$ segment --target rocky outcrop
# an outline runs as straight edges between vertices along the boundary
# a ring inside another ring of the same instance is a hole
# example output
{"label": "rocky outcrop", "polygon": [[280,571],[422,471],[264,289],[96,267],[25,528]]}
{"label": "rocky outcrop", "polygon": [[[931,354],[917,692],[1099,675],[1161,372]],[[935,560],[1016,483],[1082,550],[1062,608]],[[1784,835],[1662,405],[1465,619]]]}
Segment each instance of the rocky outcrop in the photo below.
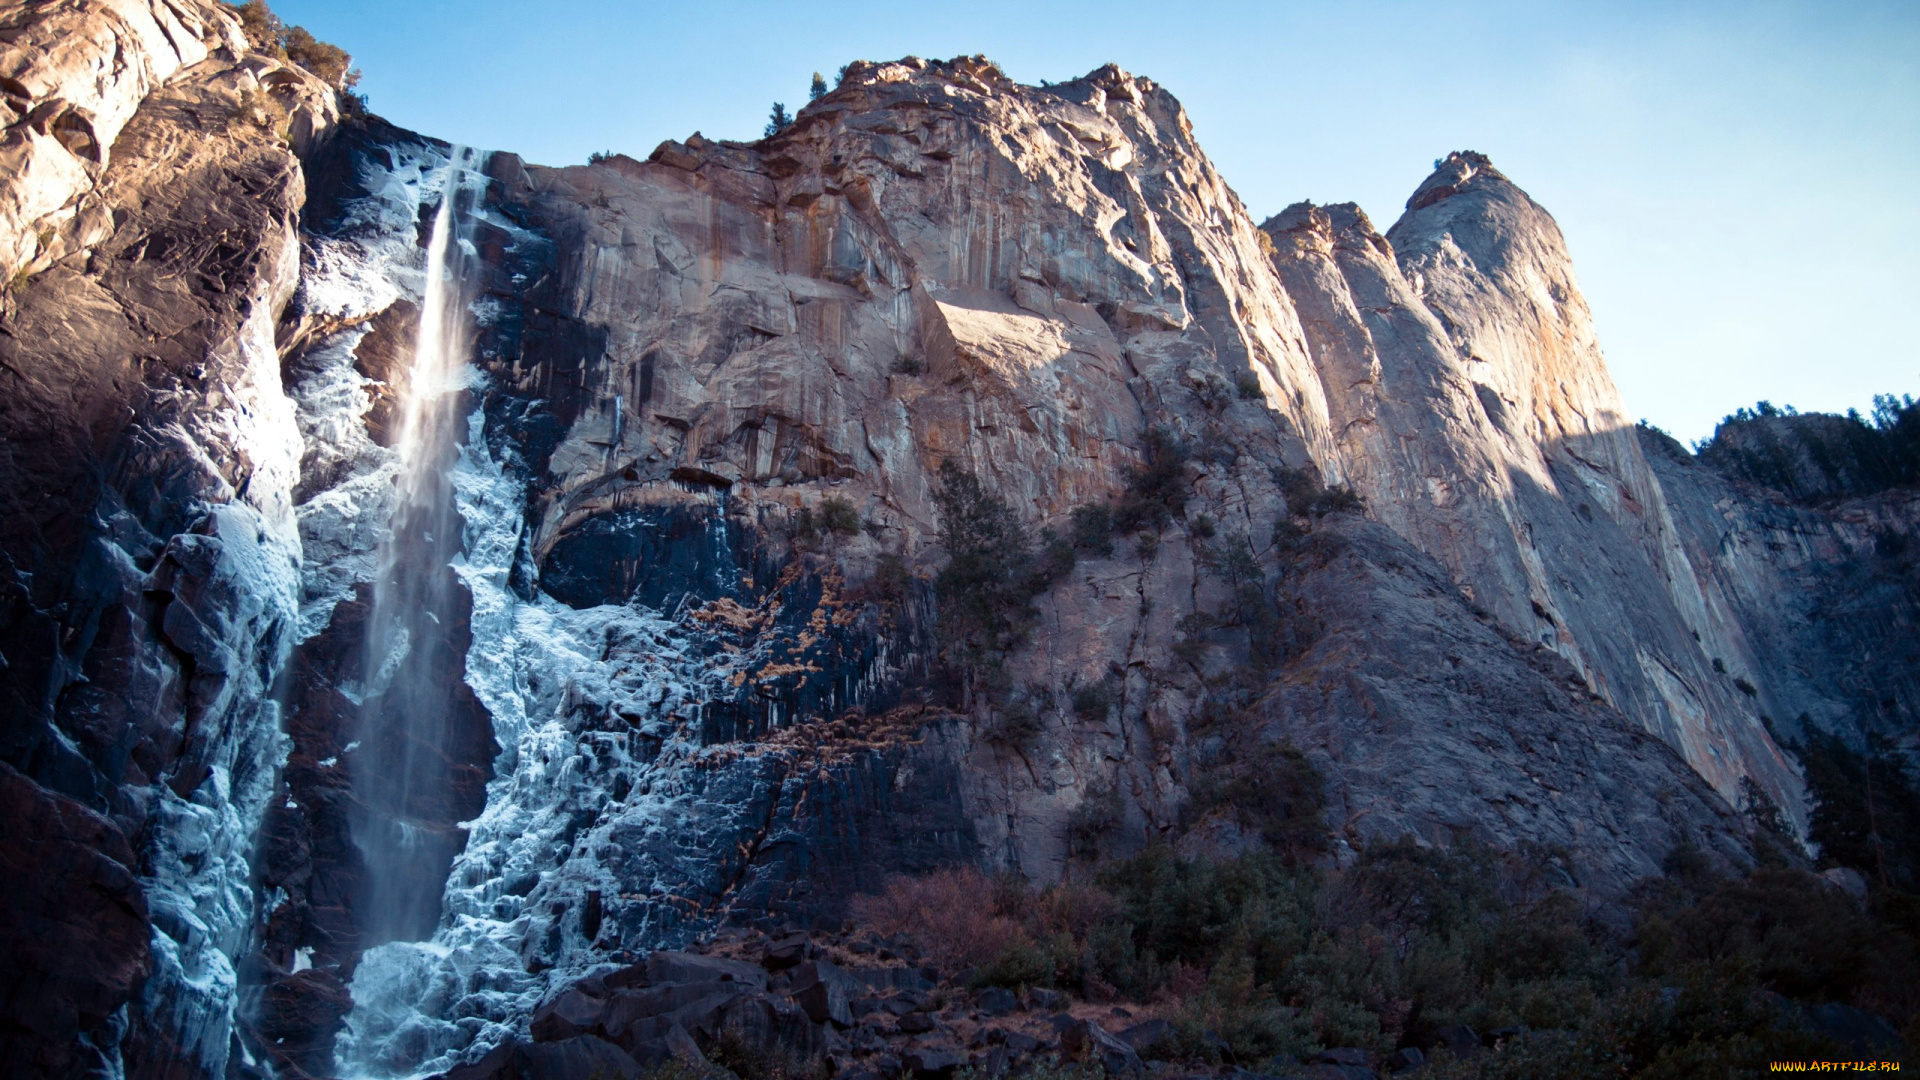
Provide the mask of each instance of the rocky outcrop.
{"label": "rocky outcrop", "polygon": [[1796,822],[1805,822],[1798,776],[1735,681],[1764,669],[1702,566],[1689,559],[1659,484],[1608,376],[1558,228],[1548,214],[1477,154],[1452,154],[1408,201],[1406,214],[1383,237],[1356,207],[1301,204],[1266,222],[1280,276],[1297,302],[1333,407],[1344,460],[1377,516],[1444,564],[1473,600],[1510,631],[1564,655],[1591,689],[1674,747],[1731,802],[1749,778]]}
{"label": "rocky outcrop", "polygon": [[231,960],[242,952],[254,912],[248,870],[255,829],[273,784],[282,742],[269,687],[293,639],[299,549],[289,498],[298,474],[298,437],[279,377],[275,317],[298,283],[302,174],[289,139],[322,131],[337,115],[332,90],[298,69],[248,51],[232,14],[216,2],[19,5],[6,14],[7,178],[0,201],[0,259],[12,277],[0,328],[0,496],[8,613],[0,630],[5,702],[4,755],[25,780],[103,814],[134,846],[127,865],[142,947],[122,962],[151,974],[117,980],[104,960],[80,1016],[109,1019],[116,1038],[83,1035],[76,1051],[98,1055],[90,1066],[140,1075],[201,1075],[225,1069],[236,990]]}
{"label": "rocky outcrop", "polygon": [[1644,428],[1641,434],[1691,559],[1725,602],[1755,667],[1735,677],[1735,686],[1785,739],[1803,740],[1811,729],[1836,734],[1859,747],[1872,735],[1912,752],[1920,725],[1920,637],[1920,500],[1912,489],[1892,489],[1808,507],[1771,490],[1725,475],[1707,458],[1695,458],[1668,437]]}
{"label": "rocky outcrop", "polygon": [[[87,1],[7,15],[0,265],[15,276],[0,321],[0,644],[5,793],[25,825],[0,846],[12,866],[36,843],[84,874],[8,896],[8,940],[42,932],[96,961],[22,951],[47,1000],[11,1014],[9,1037],[43,1070],[162,1076],[367,1073],[620,1074],[732,1035],[819,1055],[882,1010],[880,1040],[944,1032],[939,1016],[827,955],[753,955],[755,978],[675,974],[718,961],[663,953],[730,922],[826,923],[888,876],[968,861],[1045,882],[1153,844],[1224,853],[1275,842],[1251,809],[1220,801],[1237,783],[1324,776],[1331,860],[1378,841],[1491,844],[1607,910],[1683,842],[1736,866],[1748,858],[1739,804],[1757,791],[1803,822],[1797,774],[1766,726],[1910,730],[1915,682],[1909,494],[1809,507],[1761,497],[1624,420],[1554,221],[1478,154],[1446,158],[1384,236],[1355,207],[1294,207],[1256,229],[1163,87],[1110,66],[1054,87],[1018,87],[982,58],[855,65],[787,129],[754,145],[689,139],[560,170],[494,153],[471,183],[472,413],[441,475],[463,533],[421,539],[445,597],[406,677],[445,688],[452,723],[400,815],[430,834],[447,879],[434,941],[383,941],[372,932],[356,760],[397,753],[396,732],[360,732],[372,691],[365,628],[396,503],[394,438],[425,289],[424,240],[456,156],[445,144],[364,117],[339,125],[330,87],[249,47],[220,4]],[[960,467],[1052,545],[993,670],[961,669],[939,638],[941,467]],[[855,1048],[847,1066],[933,1075],[1052,1036],[1130,1070],[1123,1039],[1090,1014],[1059,1028]]]}

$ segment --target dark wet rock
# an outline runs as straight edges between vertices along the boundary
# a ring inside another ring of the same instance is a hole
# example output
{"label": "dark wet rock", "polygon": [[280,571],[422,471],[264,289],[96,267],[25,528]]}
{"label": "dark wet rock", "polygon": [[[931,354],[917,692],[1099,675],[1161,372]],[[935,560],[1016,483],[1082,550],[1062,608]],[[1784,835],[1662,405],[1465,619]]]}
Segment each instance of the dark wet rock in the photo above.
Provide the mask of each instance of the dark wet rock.
{"label": "dark wet rock", "polygon": [[334,1069],[333,1049],[335,1040],[353,1003],[347,988],[333,971],[309,969],[264,982],[252,1024],[271,1057],[283,1067],[314,1076],[330,1074]]}
{"label": "dark wet rock", "polygon": [[127,1001],[150,968],[146,902],[134,877],[135,859],[129,843],[113,824],[70,798],[51,792],[0,762],[0,902],[0,942],[5,942],[5,960],[0,962],[0,1074],[11,1076],[73,1076],[98,1067],[110,1016]]}
{"label": "dark wet rock", "polygon": [[1019,1004],[1017,996],[1010,990],[1000,987],[989,987],[976,992],[974,996],[975,1004],[984,1015],[991,1016],[1003,1016],[1017,1009]]}
{"label": "dark wet rock", "polygon": [[475,1063],[449,1070],[443,1080],[583,1080],[588,1077],[609,1080],[635,1080],[642,1072],[634,1058],[616,1046],[592,1036],[577,1036],[562,1041],[543,1043],[510,1042],[495,1048]]}
{"label": "dark wet rock", "polygon": [[671,612],[685,600],[697,604],[739,594],[740,566],[732,559],[727,520],[713,506],[668,505],[614,511],[586,519],[557,537],[540,566],[540,587],[549,594],[575,608],[632,602]]}
{"label": "dark wet rock", "polygon": [[538,1009],[533,1015],[529,1031],[536,1042],[555,1042],[594,1032],[601,1024],[610,1004],[577,988],[567,990]]}
{"label": "dark wet rock", "polygon": [[1426,1055],[1418,1047],[1402,1047],[1389,1056],[1386,1062],[1387,1069],[1395,1073],[1406,1072],[1423,1067],[1426,1063]]}
{"label": "dark wet rock", "polygon": [[1329,1048],[1321,1051],[1310,1059],[1310,1063],[1320,1063],[1344,1066],[1370,1067],[1372,1059],[1368,1051],[1358,1048]]}

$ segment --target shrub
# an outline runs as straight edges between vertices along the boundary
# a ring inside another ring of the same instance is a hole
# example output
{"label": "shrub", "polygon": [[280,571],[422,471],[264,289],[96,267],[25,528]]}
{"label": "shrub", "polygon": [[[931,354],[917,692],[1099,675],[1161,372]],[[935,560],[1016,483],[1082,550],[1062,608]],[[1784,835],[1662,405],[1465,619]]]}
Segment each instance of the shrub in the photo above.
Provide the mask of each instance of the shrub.
{"label": "shrub", "polygon": [[1286,501],[1289,514],[1296,517],[1322,517],[1332,513],[1356,511],[1362,509],[1364,504],[1357,494],[1345,485],[1329,487],[1324,484],[1317,470],[1310,467],[1295,469],[1275,466],[1272,475]]}
{"label": "shrub", "polygon": [[949,968],[979,967],[993,961],[1023,934],[1020,925],[1001,911],[997,904],[981,902],[995,893],[995,883],[971,866],[940,870],[922,877],[892,877],[880,895],[857,897],[852,904],[854,919],[878,932],[911,941],[921,955]]}
{"label": "shrub", "polygon": [[842,536],[856,536],[861,530],[861,519],[850,501],[843,496],[833,495],[827,497],[821,505],[819,517],[821,528]]}
{"label": "shrub", "polygon": [[1127,486],[1113,515],[1114,526],[1124,532],[1161,527],[1174,517],[1183,513],[1188,491],[1184,469],[1190,455],[1190,449],[1165,428],[1155,426],[1147,431],[1143,465],[1130,471]]}
{"label": "shrub", "polygon": [[889,368],[891,373],[908,376],[918,376],[925,373],[926,369],[924,362],[913,355],[903,353],[893,361]]}
{"label": "shrub", "polygon": [[331,86],[344,89],[353,87],[358,81],[358,72],[351,70],[351,58],[345,50],[333,44],[319,40],[303,27],[290,26],[285,28],[282,41],[288,59],[317,76]]}
{"label": "shrub", "polygon": [[1075,508],[1070,515],[1069,538],[1075,547],[1087,550],[1102,558],[1110,557],[1114,551],[1113,536],[1114,521],[1111,509],[1104,504],[1087,504]]}
{"label": "shrub", "polygon": [[1255,661],[1263,671],[1278,659],[1280,613],[1274,594],[1253,554],[1250,541],[1243,535],[1202,550],[1200,564],[1221,579],[1229,587],[1231,599],[1227,608],[1213,617],[1217,625],[1246,627]]}
{"label": "shrub", "polygon": [[881,555],[877,560],[873,582],[873,588],[876,595],[883,600],[894,603],[900,603],[908,597],[913,578],[902,555],[889,552]]}
{"label": "shrub", "polygon": [[1186,812],[1189,821],[1217,812],[1227,812],[1247,830],[1260,836],[1286,863],[1298,864],[1326,849],[1327,832],[1321,814],[1324,804],[1324,779],[1298,749],[1284,744],[1262,744],[1253,753],[1193,782]]}
{"label": "shrub", "polygon": [[1024,700],[1014,700],[1002,707],[996,714],[996,722],[986,733],[989,741],[1014,746],[1027,746],[1040,734],[1044,726],[1041,715],[1031,702]]}
{"label": "shrub", "polygon": [[1101,679],[1080,684],[1071,691],[1071,702],[1074,713],[1083,722],[1104,721],[1118,698],[1111,680]]}
{"label": "shrub", "polygon": [[1360,1046],[1383,1054],[1397,1045],[1432,1046],[1439,1028],[1463,1023],[1480,1032],[1532,1027],[1464,1061],[1440,1053],[1421,1075],[1439,1078],[1544,1078],[1610,1076],[1637,1080],[1758,1074],[1768,1060],[1842,1060],[1844,1050],[1783,1020],[1782,992],[1815,1003],[1846,996],[1901,1020],[1910,1015],[1862,992],[1876,985],[1912,984],[1920,961],[1843,896],[1804,872],[1766,868],[1744,877],[1715,876],[1696,852],[1678,851],[1667,877],[1648,883],[1633,969],[1624,942],[1595,934],[1575,896],[1550,892],[1528,904],[1510,901],[1521,881],[1507,863],[1469,844],[1447,852],[1407,842],[1366,846],[1346,869],[1304,867],[1260,852],[1227,859],[1184,857],[1159,846],[1036,894],[1017,879],[943,876],[944,904],[903,904],[897,927],[949,940],[974,931],[970,920],[1002,919],[990,956],[977,967],[976,981],[1012,985],[1054,984],[1094,999],[1152,1000],[1177,1032],[1152,1055],[1182,1061],[1226,1059],[1248,1068],[1275,1054],[1303,1055],[1322,1046]]}
{"label": "shrub", "polygon": [[816,70],[812,75],[809,91],[809,101],[816,100],[828,94],[828,88],[822,74]]}

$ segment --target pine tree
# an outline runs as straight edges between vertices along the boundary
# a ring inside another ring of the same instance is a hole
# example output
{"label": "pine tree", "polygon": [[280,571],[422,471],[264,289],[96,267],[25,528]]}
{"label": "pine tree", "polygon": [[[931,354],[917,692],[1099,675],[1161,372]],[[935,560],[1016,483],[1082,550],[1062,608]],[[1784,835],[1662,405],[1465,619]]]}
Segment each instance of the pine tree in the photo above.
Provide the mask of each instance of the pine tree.
{"label": "pine tree", "polygon": [[791,117],[786,111],[783,103],[775,102],[772,107],[769,120],[764,131],[764,137],[773,137],[789,126],[793,122]]}
{"label": "pine tree", "polygon": [[828,91],[827,85],[821,73],[817,71],[812,74],[812,79],[809,94],[809,100],[817,100],[825,95]]}

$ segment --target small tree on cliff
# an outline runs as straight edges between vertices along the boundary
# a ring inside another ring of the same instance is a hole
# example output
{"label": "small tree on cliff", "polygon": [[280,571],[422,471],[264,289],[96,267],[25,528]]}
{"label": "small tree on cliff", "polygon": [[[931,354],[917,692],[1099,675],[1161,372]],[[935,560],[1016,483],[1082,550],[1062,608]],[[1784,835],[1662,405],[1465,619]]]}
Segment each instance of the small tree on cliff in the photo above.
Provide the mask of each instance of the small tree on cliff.
{"label": "small tree on cliff", "polygon": [[793,119],[786,111],[783,103],[775,102],[772,107],[769,120],[765,128],[763,137],[771,138],[779,133],[792,124]]}
{"label": "small tree on cliff", "polygon": [[828,91],[828,87],[821,73],[817,71],[813,73],[809,93],[809,100],[817,100],[825,95]]}

